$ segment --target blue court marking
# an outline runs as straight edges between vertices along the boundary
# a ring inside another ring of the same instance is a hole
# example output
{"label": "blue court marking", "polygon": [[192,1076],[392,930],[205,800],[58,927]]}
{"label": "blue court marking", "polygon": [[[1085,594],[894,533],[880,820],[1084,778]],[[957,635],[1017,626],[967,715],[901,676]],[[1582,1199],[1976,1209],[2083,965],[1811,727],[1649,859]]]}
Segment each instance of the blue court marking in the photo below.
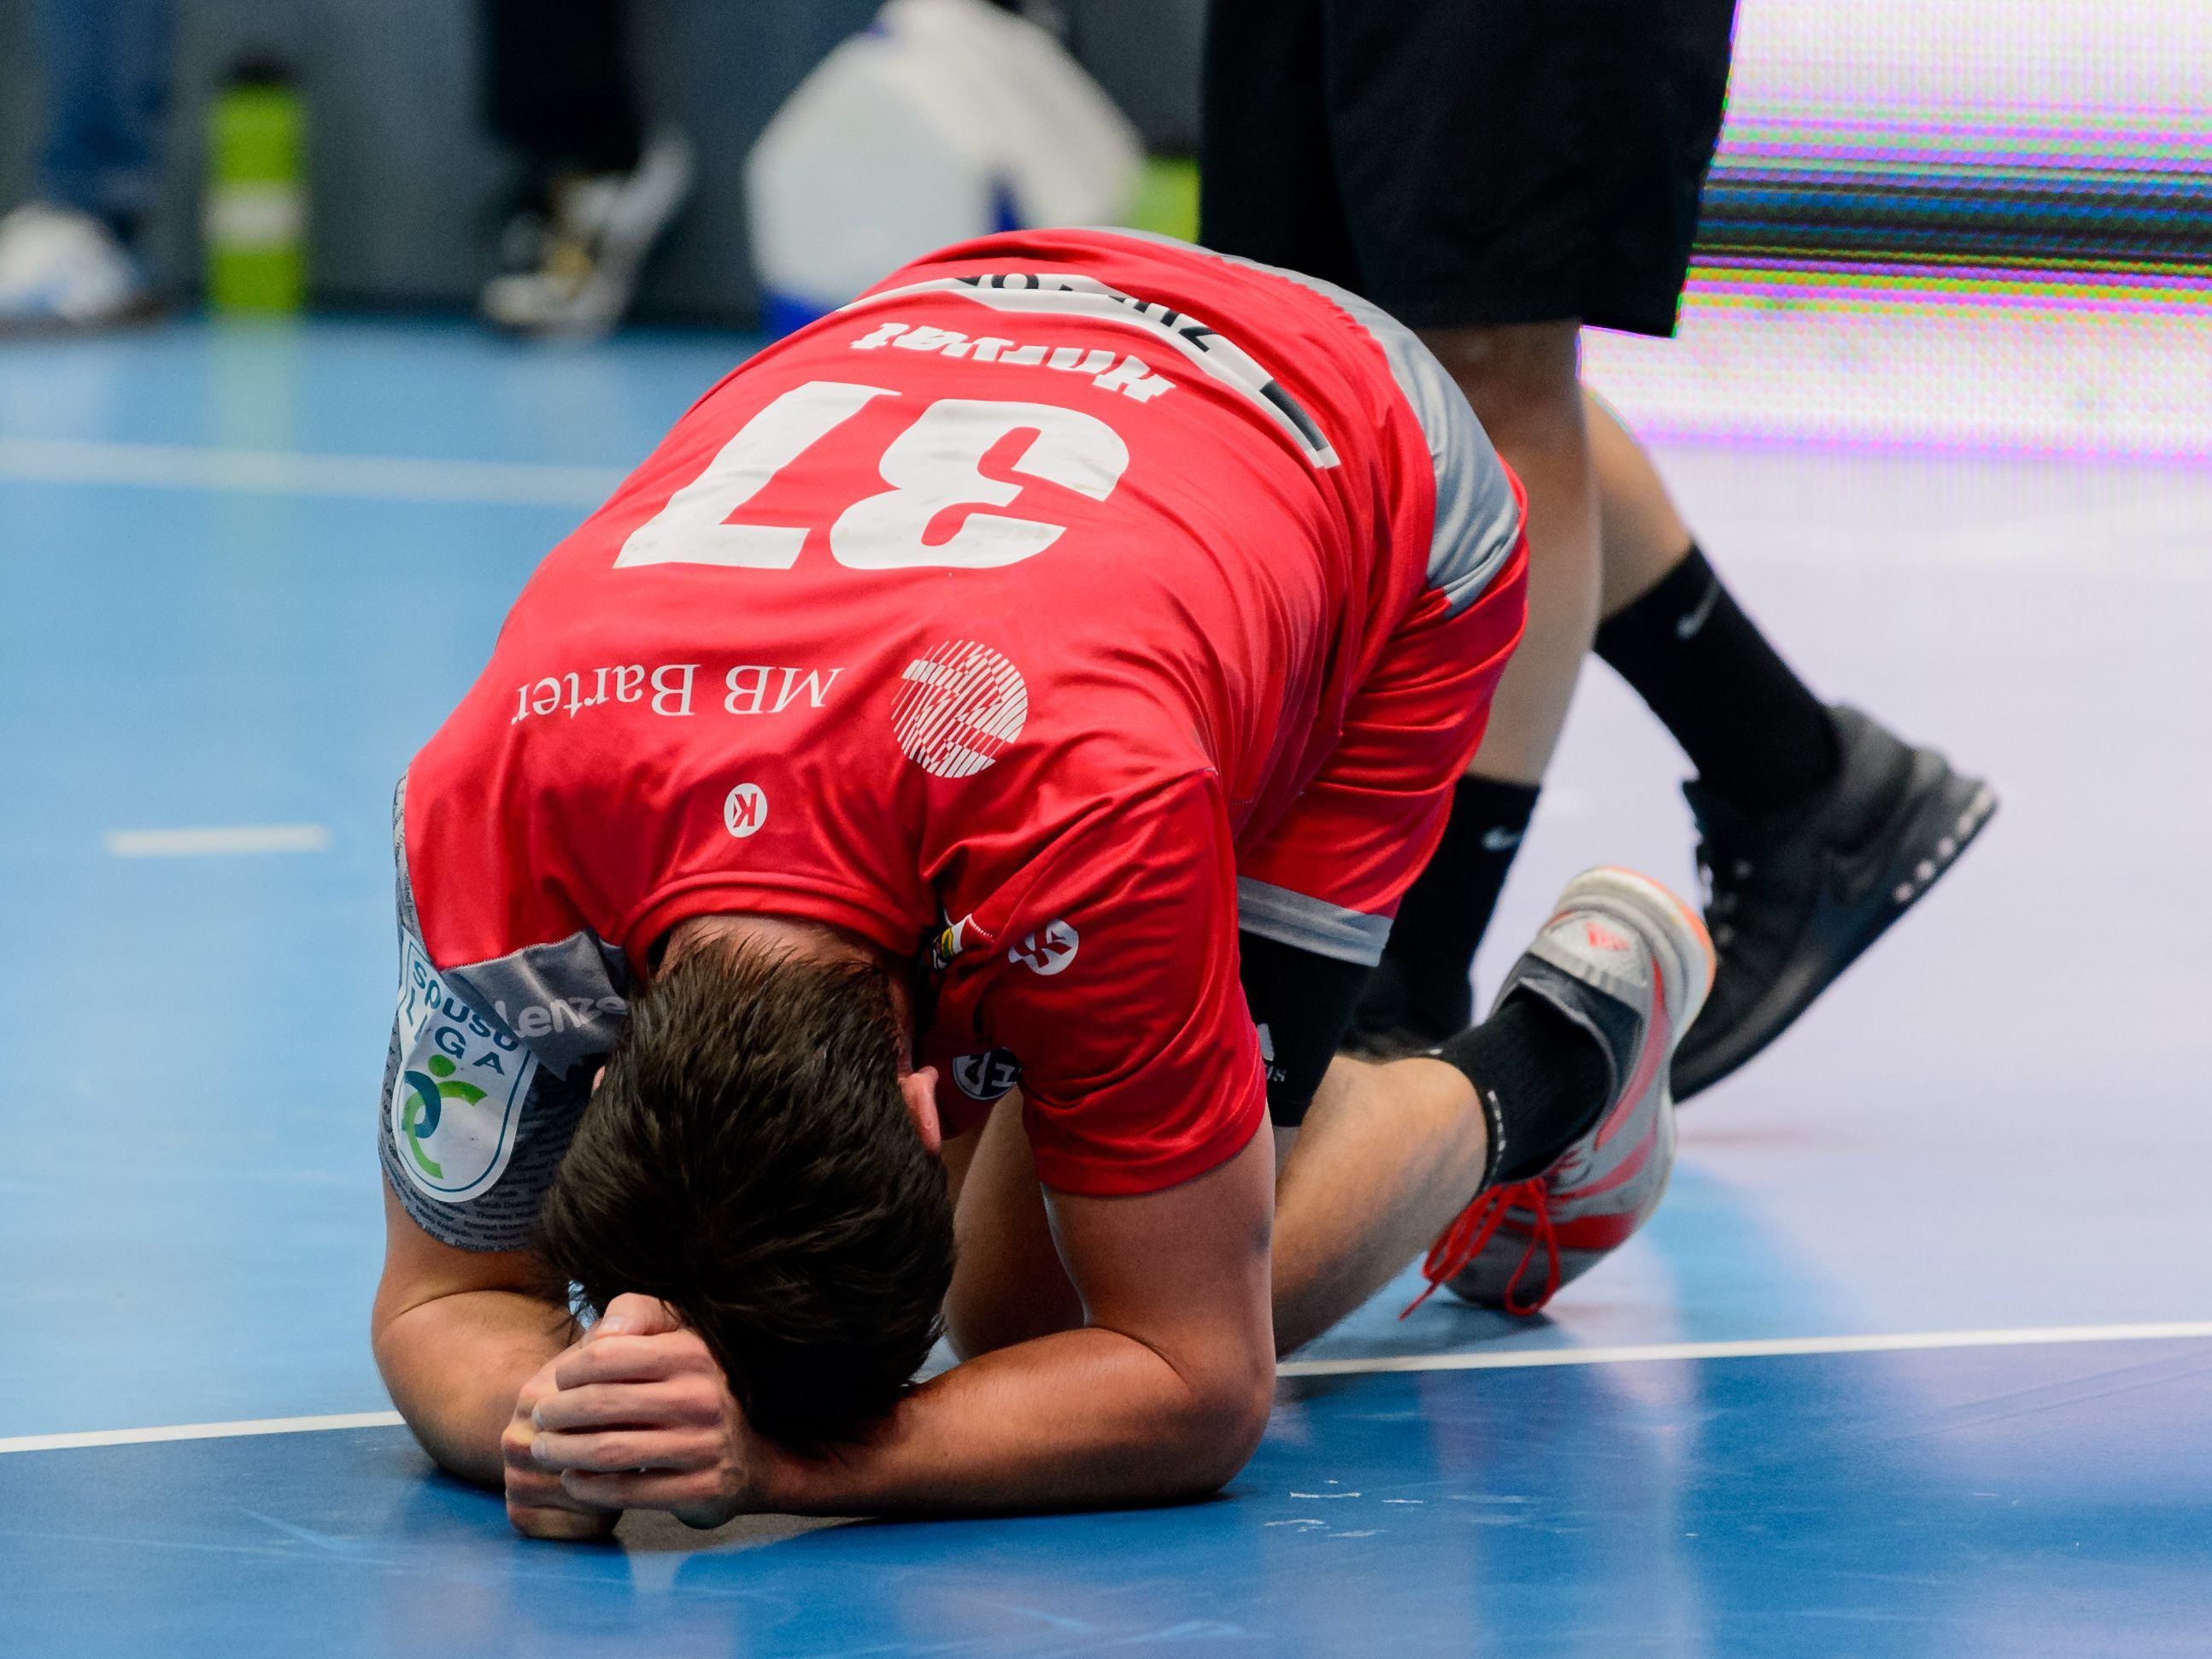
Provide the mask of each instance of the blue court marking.
{"label": "blue court marking", "polygon": [[[395,972],[386,816],[391,781],[477,670],[513,592],[586,504],[116,483],[37,475],[37,444],[134,445],[620,472],[743,351],[740,341],[665,336],[541,356],[447,326],[319,323],[289,331],[191,328],[0,351],[0,866],[9,918],[0,986],[11,1069],[0,1193],[0,1437],[384,1409],[364,1331],[380,1244],[373,1126]],[[1143,1516],[838,1530],[729,1556],[532,1550],[505,1539],[495,1504],[432,1480],[394,1432],[0,1455],[1,1561],[28,1652],[111,1651],[127,1612],[173,1611],[182,1653],[228,1629],[245,1650],[590,1651],[645,1619],[671,1651],[831,1652],[941,1639],[963,1653],[1083,1651],[1148,1631],[1312,1651],[1571,1648],[1639,1638],[1671,1651],[1948,1651],[1978,1620],[1990,1652],[2188,1646],[2203,1626],[2179,1580],[2204,1584],[2203,1344],[1728,1360],[1302,1382],[1229,1503]],[[1651,1228],[1535,1322],[1511,1324],[1437,1298],[1401,1324],[1409,1278],[1308,1352],[1315,1358],[2201,1319],[2212,1316],[2211,1116],[2201,1055],[2212,969],[2188,896],[2202,885],[2212,481],[2183,471],[1706,450],[1662,458],[1729,580],[1825,692],[1856,699],[1996,779],[2004,810],[1957,872],[1770,1057],[1685,1112],[1674,1186]],[[1567,874],[1610,860],[1688,880],[1678,755],[1609,675],[1592,668],[1553,781],[1585,809],[1539,823],[1479,969],[1492,986]],[[1270,1528],[1279,1494],[1354,1477],[1522,1498],[1540,1520],[1450,1531]],[[102,849],[111,830],[258,824],[325,825],[325,853],[119,860]]]}

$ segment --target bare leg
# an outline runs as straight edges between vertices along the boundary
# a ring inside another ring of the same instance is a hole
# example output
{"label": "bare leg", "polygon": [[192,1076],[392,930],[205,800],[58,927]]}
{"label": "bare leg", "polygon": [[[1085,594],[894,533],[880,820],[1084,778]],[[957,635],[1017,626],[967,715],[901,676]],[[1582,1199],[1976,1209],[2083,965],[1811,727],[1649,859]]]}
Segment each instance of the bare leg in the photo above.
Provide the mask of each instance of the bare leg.
{"label": "bare leg", "polygon": [[1684,558],[1693,539],[1645,450],[1601,398],[1586,392],[1587,423],[1599,511],[1602,557],[1601,616],[1611,617],[1654,586]]}
{"label": "bare leg", "polygon": [[1377,1066],[1340,1057],[1332,1064],[1278,1180],[1273,1255],[1274,1314],[1278,1352],[1286,1353],[1320,1334],[1364,1302],[1430,1245],[1477,1193],[1488,1155],[1486,1120],[1474,1086],[1462,1072],[1441,1061],[1419,1058]]}
{"label": "bare leg", "polygon": [[1577,678],[1597,624],[1601,582],[1597,504],[1584,404],[1577,378],[1577,324],[1563,322],[1422,331],[1422,337],[1461,386],[1498,452],[1521,478],[1528,498],[1529,578],[1528,630],[1497,688],[1486,738],[1468,770],[1477,775],[1526,786],[1540,783],[1566,717]]}
{"label": "bare leg", "polygon": [[[1431,1243],[1475,1194],[1488,1153],[1486,1121],[1473,1086],[1459,1071],[1440,1061],[1417,1058],[1380,1066],[1340,1057],[1332,1065],[1278,1181],[1273,1249],[1274,1299],[1278,1350],[1285,1352],[1310,1340],[1358,1306]],[[1084,1311],[1061,1267],[1015,1104],[1000,1103],[986,1127],[963,1186],[957,1219],[958,1266],[946,1306],[953,1344],[963,1357],[1081,1324]]]}

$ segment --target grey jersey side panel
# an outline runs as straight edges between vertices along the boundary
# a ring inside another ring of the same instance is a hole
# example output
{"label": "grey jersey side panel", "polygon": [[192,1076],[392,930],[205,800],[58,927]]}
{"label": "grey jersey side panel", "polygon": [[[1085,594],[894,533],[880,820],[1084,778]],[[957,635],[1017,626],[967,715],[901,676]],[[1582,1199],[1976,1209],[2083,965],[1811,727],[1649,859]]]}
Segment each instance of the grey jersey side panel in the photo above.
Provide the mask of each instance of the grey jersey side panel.
{"label": "grey jersey side panel", "polygon": [[596,1060],[611,1049],[627,1018],[628,969],[619,951],[586,932],[489,961],[439,972],[423,945],[404,842],[404,779],[394,803],[394,843],[401,976],[380,1111],[380,1154],[387,1181],[409,1215],[432,1237],[459,1248],[483,1251],[523,1248],[586,1101]]}
{"label": "grey jersey side panel", "polygon": [[1149,233],[1116,232],[1143,240],[1155,240],[1284,278],[1313,291],[1346,313],[1376,339],[1426,437],[1436,482],[1436,514],[1428,569],[1431,584],[1445,592],[1454,615],[1480,596],[1512,555],[1521,518],[1509,479],[1476,416],[1447,371],[1413,331],[1372,302],[1327,281]]}

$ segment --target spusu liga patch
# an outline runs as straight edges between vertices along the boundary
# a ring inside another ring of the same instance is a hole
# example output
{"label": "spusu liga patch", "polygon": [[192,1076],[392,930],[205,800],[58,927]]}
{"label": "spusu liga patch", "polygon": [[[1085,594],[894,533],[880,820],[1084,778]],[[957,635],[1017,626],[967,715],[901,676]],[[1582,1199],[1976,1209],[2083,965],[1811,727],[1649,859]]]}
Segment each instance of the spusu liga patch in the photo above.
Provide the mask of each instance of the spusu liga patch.
{"label": "spusu liga patch", "polygon": [[417,940],[404,934],[402,975],[397,1020],[402,1056],[386,1104],[390,1130],[407,1177],[423,1194],[447,1204],[466,1203],[482,1195],[497,1182],[513,1154],[522,1109],[538,1062],[514,1036],[485,1019],[444,983]]}

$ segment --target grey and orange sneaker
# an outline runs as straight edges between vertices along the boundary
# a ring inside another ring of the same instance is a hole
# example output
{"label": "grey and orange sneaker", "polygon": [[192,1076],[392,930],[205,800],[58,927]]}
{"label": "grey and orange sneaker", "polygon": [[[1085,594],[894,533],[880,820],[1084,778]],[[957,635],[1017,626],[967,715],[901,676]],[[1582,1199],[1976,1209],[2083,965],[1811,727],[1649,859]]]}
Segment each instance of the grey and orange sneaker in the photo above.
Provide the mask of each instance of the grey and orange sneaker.
{"label": "grey and orange sneaker", "polygon": [[[1663,886],[1630,870],[1606,867],[1584,872],[1565,887],[1549,921],[1500,988],[1498,1002],[1519,990],[1536,994],[1593,1036],[1607,1054],[1610,1101],[1593,1127],[1540,1176],[1487,1188],[1437,1241],[1422,1266],[1431,1292],[1440,1283],[1467,1302],[1522,1316],[1538,1312],[1551,1297],[1628,1239],[1656,1210],[1671,1171],[1676,1142],[1670,1076],[1675,1049],[1705,1001],[1716,969],[1713,946],[1698,915]],[[1541,1253],[1541,1287],[1527,1293],[1522,1285]]]}

